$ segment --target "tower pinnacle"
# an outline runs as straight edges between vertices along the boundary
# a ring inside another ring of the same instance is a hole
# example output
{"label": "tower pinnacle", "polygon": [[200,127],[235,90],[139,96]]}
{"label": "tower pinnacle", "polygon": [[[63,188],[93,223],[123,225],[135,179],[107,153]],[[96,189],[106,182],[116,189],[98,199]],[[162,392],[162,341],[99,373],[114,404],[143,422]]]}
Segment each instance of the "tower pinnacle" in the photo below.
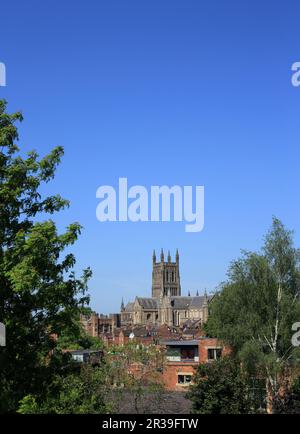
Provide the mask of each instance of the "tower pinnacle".
{"label": "tower pinnacle", "polygon": [[208,303],[208,298],[206,289],[205,288],[204,297],[204,303],[202,303],[206,306]]}

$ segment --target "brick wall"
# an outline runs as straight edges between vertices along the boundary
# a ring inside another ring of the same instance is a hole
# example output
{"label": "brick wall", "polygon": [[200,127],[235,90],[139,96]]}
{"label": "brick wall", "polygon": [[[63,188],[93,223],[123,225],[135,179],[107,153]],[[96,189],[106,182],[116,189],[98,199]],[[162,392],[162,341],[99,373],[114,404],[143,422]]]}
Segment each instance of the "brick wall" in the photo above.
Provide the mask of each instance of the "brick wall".
{"label": "brick wall", "polygon": [[199,363],[207,363],[208,361],[208,350],[211,349],[221,349],[222,351],[222,357],[229,354],[230,350],[219,341],[215,338],[208,338],[204,337],[206,338],[200,338],[199,343]]}
{"label": "brick wall", "polygon": [[199,362],[174,362],[168,361],[164,367],[163,376],[163,381],[165,386],[168,390],[179,391],[187,391],[188,386],[192,383],[188,382],[181,384],[178,381],[178,376],[182,374],[181,381],[185,375],[190,375],[188,374],[194,375],[196,371],[197,367],[200,363],[208,363],[208,350],[211,349],[215,350],[218,349],[222,350],[222,357],[230,353],[229,348],[225,347],[222,343],[215,338],[205,338],[200,338],[198,347],[199,353]]}
{"label": "brick wall", "polygon": [[173,362],[168,362],[164,368],[163,375],[163,381],[165,386],[168,390],[179,391],[186,391],[188,387],[188,384],[178,384],[178,375],[184,374],[187,375],[189,374],[194,375],[196,369],[199,364],[194,362],[189,363]]}

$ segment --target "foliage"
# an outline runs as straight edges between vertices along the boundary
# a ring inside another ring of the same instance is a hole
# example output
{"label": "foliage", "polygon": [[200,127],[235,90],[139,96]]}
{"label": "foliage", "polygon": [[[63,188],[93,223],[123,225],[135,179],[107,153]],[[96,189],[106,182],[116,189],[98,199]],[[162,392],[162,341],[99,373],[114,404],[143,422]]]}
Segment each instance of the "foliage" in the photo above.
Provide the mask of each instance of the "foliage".
{"label": "foliage", "polygon": [[[94,337],[87,334],[80,324],[79,325],[80,331],[78,335],[77,328],[75,328],[76,332],[74,334],[74,331],[69,329],[63,329],[58,337],[57,342],[56,348],[61,350],[92,349],[103,349],[103,343],[98,337]],[[79,319],[76,320],[79,322]]]}
{"label": "foliage", "polygon": [[[164,389],[162,379],[162,373],[165,360],[165,356],[164,351],[155,345],[150,345],[146,346],[132,342],[120,347],[111,347],[107,356],[107,363],[109,366],[109,375],[111,383],[113,387],[113,395],[116,403],[130,396],[133,400],[134,412],[139,413],[142,411],[147,412],[147,408],[151,408],[153,406],[151,401],[155,401],[158,407]],[[148,402],[148,407],[144,404]]]}
{"label": "foliage", "polygon": [[193,413],[204,414],[231,414],[252,413],[254,408],[253,395],[246,376],[242,371],[240,365],[232,358],[226,357],[206,364],[200,364],[194,378],[194,383],[190,388],[188,397],[193,403]]}
{"label": "foliage", "polygon": [[266,237],[262,252],[258,253],[244,252],[242,257],[231,264],[228,275],[229,279],[223,286],[222,290],[214,298],[210,307],[210,313],[206,328],[207,333],[217,337],[230,345],[238,360],[242,361],[244,367],[250,373],[266,380],[266,386],[267,394],[266,398],[268,412],[275,412],[274,404],[279,393],[287,368],[297,364],[299,349],[291,345],[292,329],[292,324],[300,319],[300,301],[299,297],[300,279],[300,254],[293,244],[292,233],[286,229],[278,219],[274,218],[272,227]]}
{"label": "foliage", "polygon": [[27,395],[22,400],[18,412],[22,414],[37,414],[41,413],[64,414],[107,413],[112,412],[113,408],[112,404],[109,404],[107,398],[110,387],[107,381],[107,373],[105,367],[97,368],[87,365],[81,368],[80,373],[74,373],[64,376],[57,376],[51,386],[42,400],[32,395]]}
{"label": "foliage", "polygon": [[291,385],[287,385],[283,393],[279,394],[276,398],[276,413],[293,414],[300,414],[300,377],[298,377],[293,380]]}
{"label": "foliage", "polygon": [[0,349],[0,412],[15,411],[21,398],[27,395],[36,394],[48,384],[52,376],[57,374],[64,362],[64,356],[59,354],[50,358],[56,346],[55,335],[59,335],[66,326],[72,329],[75,335],[80,333],[77,322],[73,319],[78,315],[78,311],[88,300],[86,293],[88,280],[91,274],[90,269],[84,270],[82,278],[77,278],[73,270],[75,259],[72,253],[63,255],[64,250],[72,245],[76,241],[81,229],[78,223],[71,223],[63,234],[59,234],[53,220],[38,221],[39,216],[58,212],[68,206],[68,202],[57,195],[42,198],[40,187],[52,179],[63,154],[63,149],[58,147],[41,159],[35,151],[28,153],[27,157],[23,157],[15,143],[18,138],[16,122],[22,120],[21,113],[10,114],[6,113],[6,101],[0,101],[0,321],[6,325],[7,346]]}
{"label": "foliage", "polygon": [[56,376],[46,389],[44,395],[37,395],[31,394],[26,396],[21,400],[18,412],[23,413],[103,413],[118,412],[125,399],[132,411],[137,413],[146,412],[151,408],[158,406],[163,393],[163,387],[161,374],[164,361],[164,354],[158,347],[138,345],[131,343],[121,347],[113,347],[105,354],[99,367],[93,367],[89,364],[83,365],[78,369],[76,362],[73,366],[68,365],[67,370]]}

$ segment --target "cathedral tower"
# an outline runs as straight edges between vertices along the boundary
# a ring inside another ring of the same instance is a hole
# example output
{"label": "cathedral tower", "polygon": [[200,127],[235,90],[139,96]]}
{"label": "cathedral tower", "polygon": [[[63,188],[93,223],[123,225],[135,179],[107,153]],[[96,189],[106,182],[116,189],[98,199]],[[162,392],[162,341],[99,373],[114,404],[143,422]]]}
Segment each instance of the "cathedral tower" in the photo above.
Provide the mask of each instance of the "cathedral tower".
{"label": "cathedral tower", "polygon": [[156,255],[154,250],[153,255],[153,260],[152,283],[152,298],[158,298],[162,295],[163,296],[181,296],[180,276],[179,269],[179,254],[177,249],[176,254],[175,262],[172,262],[170,252],[168,252],[167,260],[165,263],[163,248],[160,255],[160,262],[156,262]]}

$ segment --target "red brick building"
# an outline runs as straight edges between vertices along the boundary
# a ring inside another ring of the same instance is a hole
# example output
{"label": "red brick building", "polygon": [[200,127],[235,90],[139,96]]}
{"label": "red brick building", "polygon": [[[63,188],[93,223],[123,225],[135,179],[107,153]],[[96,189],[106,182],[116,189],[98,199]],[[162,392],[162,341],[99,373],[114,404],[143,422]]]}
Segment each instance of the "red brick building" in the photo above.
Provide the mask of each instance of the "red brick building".
{"label": "red brick building", "polygon": [[93,336],[99,337],[107,347],[114,345],[121,346],[128,344],[130,342],[145,346],[154,344],[166,349],[166,362],[162,374],[163,383],[167,389],[175,391],[184,391],[192,382],[197,368],[200,363],[209,363],[229,353],[229,349],[227,348],[215,338],[209,338],[204,336],[201,325],[201,321],[197,320],[193,321],[189,320],[181,327],[169,326],[165,324],[160,326],[146,325],[133,325],[125,327],[118,327],[118,318],[112,315],[110,316],[98,315],[94,313],[87,317],[82,316],[81,321],[87,333]]}
{"label": "red brick building", "polygon": [[93,312],[89,315],[80,315],[80,321],[84,329],[87,334],[93,337],[99,337],[99,338],[108,333],[112,333],[115,328],[119,327],[120,323],[120,314],[112,314],[108,315],[98,314]]}
{"label": "red brick building", "polygon": [[170,390],[183,391],[192,383],[197,367],[201,363],[209,363],[229,353],[229,349],[220,343],[217,339],[213,338],[201,337],[202,338],[191,340],[163,341],[162,340],[161,345],[166,347],[166,364],[163,373],[163,380],[166,388]]}

